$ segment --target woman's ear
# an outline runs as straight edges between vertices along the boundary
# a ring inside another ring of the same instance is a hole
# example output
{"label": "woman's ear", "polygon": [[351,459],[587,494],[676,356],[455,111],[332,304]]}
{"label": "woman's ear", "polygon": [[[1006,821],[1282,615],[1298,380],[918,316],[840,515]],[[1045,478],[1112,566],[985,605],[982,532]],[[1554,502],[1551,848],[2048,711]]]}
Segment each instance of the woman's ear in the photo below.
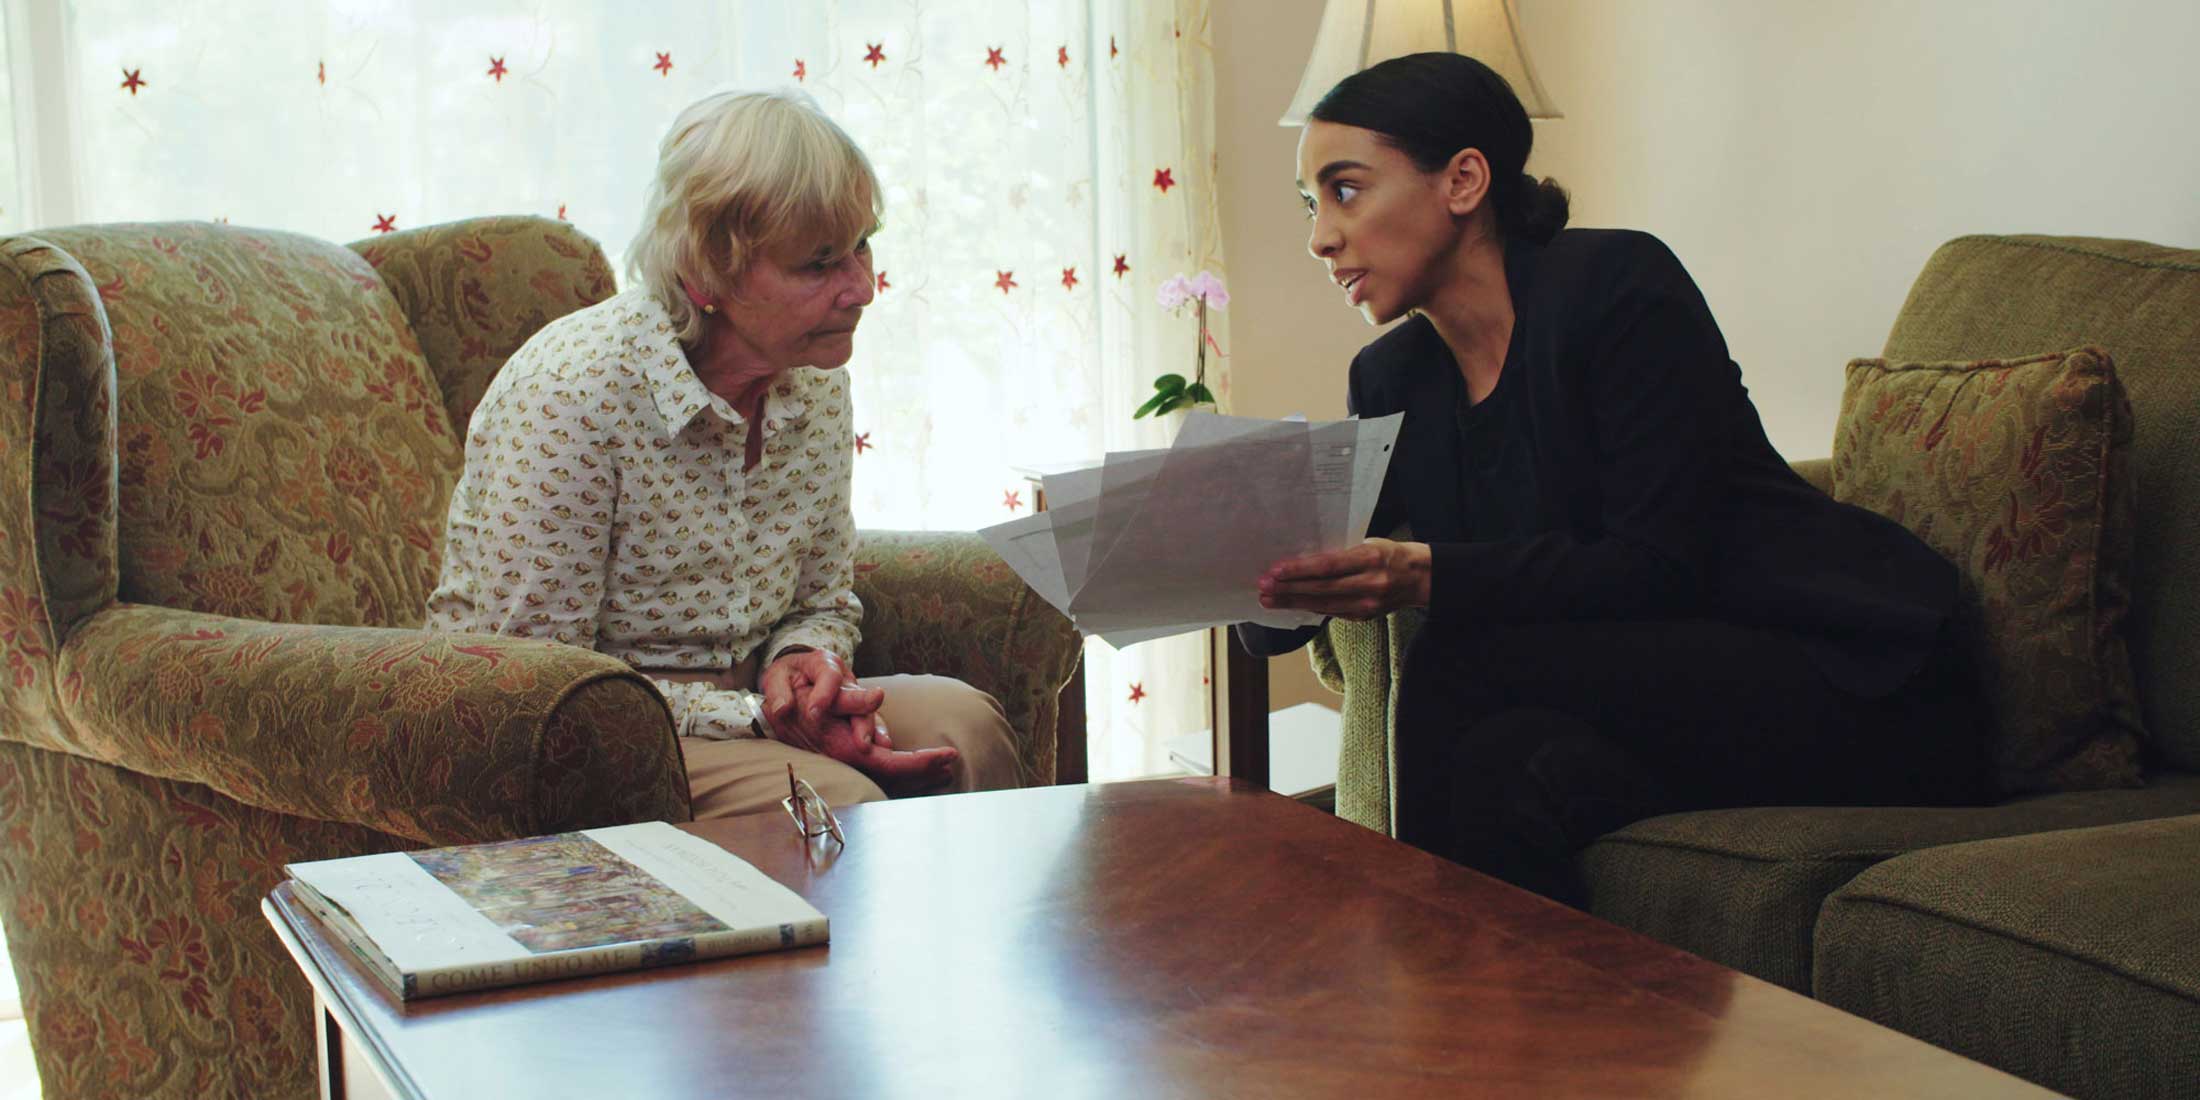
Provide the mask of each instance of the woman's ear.
{"label": "woman's ear", "polygon": [[1447,202],[1448,212],[1457,217],[1465,217],[1483,206],[1491,185],[1490,169],[1487,159],[1479,149],[1469,147],[1458,152],[1445,167],[1442,185]]}
{"label": "woman's ear", "polygon": [[680,279],[680,286],[685,295],[693,305],[706,315],[714,315],[717,311],[717,304],[690,286],[685,279]]}

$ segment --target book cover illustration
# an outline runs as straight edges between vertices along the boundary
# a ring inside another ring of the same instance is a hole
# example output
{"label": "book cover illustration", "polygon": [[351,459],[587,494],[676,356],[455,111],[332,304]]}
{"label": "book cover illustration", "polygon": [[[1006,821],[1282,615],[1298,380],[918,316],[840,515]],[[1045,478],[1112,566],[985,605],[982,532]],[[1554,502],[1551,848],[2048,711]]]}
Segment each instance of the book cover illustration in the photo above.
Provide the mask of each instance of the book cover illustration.
{"label": "book cover illustration", "polygon": [[412,853],[412,860],[511,938],[537,954],[613,944],[687,938],[730,928],[654,877],[583,833],[567,833]]}

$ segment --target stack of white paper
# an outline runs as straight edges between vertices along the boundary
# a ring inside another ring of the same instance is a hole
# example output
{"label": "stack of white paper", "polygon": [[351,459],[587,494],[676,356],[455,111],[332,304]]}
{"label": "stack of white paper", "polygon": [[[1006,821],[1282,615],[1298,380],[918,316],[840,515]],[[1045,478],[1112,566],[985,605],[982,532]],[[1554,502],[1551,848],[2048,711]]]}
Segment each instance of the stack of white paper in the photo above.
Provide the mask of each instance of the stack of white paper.
{"label": "stack of white paper", "polygon": [[1348,547],[1362,540],[1382,483],[1403,415],[1326,422],[1230,417],[1190,413],[1173,445],[1166,450],[1109,452],[1102,465],[1042,477],[1048,511],[985,529],[980,533],[1023,579],[1085,632],[1118,647],[1216,625],[1243,622],[1287,628],[1320,622],[1315,613],[1263,609],[1256,581],[1273,563],[1290,557]]}

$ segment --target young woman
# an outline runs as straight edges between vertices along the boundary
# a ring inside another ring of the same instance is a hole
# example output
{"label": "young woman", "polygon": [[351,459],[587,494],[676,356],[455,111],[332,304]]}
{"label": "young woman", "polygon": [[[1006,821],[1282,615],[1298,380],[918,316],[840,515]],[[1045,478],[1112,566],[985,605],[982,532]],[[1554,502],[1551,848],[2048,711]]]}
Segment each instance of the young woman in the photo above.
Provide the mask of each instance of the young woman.
{"label": "young woman", "polygon": [[[1598,834],[1654,812],[1744,804],[1962,802],[1977,796],[1986,770],[1973,686],[1944,629],[1958,589],[1955,568],[1893,521],[1832,500],[1798,477],[1772,448],[1706,303],[1682,265],[1658,239],[1636,231],[1564,229],[1568,198],[1554,183],[1524,174],[1533,130],[1504,79],[1471,58],[1433,52],[1386,61],[1340,82],[1313,110],[1298,147],[1299,186],[1313,224],[1308,248],[1370,324],[1407,319],[1366,347],[1352,362],[1347,400],[1357,415],[1406,417],[1366,543],[1352,549],[1279,562],[1260,581],[1264,604],[1361,619],[1419,606],[1429,615],[1406,660],[1396,721],[1400,838],[1553,897],[1579,901],[1572,854]],[[1254,653],[1286,652],[1314,633],[1240,627]]]}

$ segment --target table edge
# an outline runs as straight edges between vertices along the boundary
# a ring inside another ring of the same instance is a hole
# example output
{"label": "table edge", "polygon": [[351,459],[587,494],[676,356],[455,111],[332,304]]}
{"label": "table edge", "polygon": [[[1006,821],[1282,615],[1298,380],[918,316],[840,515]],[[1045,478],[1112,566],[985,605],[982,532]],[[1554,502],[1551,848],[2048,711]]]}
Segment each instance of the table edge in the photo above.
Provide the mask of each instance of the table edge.
{"label": "table edge", "polygon": [[[292,921],[317,919],[291,901],[292,887],[286,880],[262,899],[260,909],[315,994],[318,1005],[336,1018],[340,1028],[355,1050],[364,1053],[367,1066],[388,1092],[401,1100],[426,1100],[426,1093],[404,1072],[374,1029],[365,1027],[331,981],[317,952],[290,926]],[[330,939],[324,934],[322,943]],[[316,1019],[313,1026],[322,1026]]]}

